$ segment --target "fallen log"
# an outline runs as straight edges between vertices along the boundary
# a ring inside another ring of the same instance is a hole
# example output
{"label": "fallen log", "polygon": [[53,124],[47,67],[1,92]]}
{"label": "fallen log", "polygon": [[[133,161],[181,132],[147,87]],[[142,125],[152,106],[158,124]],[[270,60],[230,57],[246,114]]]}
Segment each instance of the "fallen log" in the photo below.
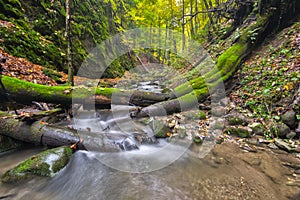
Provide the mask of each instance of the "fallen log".
{"label": "fallen log", "polygon": [[59,104],[66,105],[70,105],[73,103],[88,105],[100,105],[103,107],[109,108],[112,103],[112,95],[114,98],[113,103],[122,105],[126,105],[131,104],[139,106],[145,106],[170,99],[170,95],[166,94],[153,93],[149,92],[135,91],[126,91],[121,89],[115,88],[88,87],[84,86],[52,86],[42,85],[24,81],[14,78],[3,75],[1,79],[6,91],[1,91],[4,89],[0,89],[0,93],[8,93],[9,97],[15,101],[24,104],[30,104],[34,101]]}
{"label": "fallen log", "polygon": [[[64,127],[60,127],[37,121],[31,124],[25,121],[21,121],[14,118],[16,116],[0,111],[0,135],[3,135],[21,141],[38,145],[45,145],[54,147],[63,146],[69,146],[75,144],[78,149],[106,152],[110,152],[121,151],[124,145],[122,142],[126,142],[124,136],[124,135],[115,136],[114,138],[109,138],[106,133],[95,133],[80,131],[80,135],[76,130]],[[131,146],[125,148],[127,149],[139,148],[133,144],[127,144]]]}

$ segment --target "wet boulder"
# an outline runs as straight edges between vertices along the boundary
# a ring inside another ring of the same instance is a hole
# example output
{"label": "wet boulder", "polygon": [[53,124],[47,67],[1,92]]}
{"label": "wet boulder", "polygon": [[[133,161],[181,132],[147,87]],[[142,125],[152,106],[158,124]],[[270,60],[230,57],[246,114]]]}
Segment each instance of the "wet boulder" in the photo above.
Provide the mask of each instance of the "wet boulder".
{"label": "wet boulder", "polygon": [[271,130],[274,135],[274,136],[279,137],[286,137],[286,135],[290,133],[290,128],[285,124],[281,122],[273,124],[273,127],[272,125]]}
{"label": "wet boulder", "polygon": [[164,138],[168,137],[168,134],[171,133],[172,133],[172,129],[169,127],[167,123],[159,120],[153,119],[155,120],[152,120],[149,124],[149,125],[153,131],[156,138]]}
{"label": "wet boulder", "polygon": [[227,121],[228,125],[240,125],[244,126],[248,125],[248,123],[245,117],[246,116],[241,115],[243,114],[234,113],[236,114],[231,114],[227,116]]}
{"label": "wet boulder", "polygon": [[225,125],[225,120],[222,118],[211,118],[211,121],[209,125],[209,129],[212,130],[223,130]]}
{"label": "wet boulder", "polygon": [[52,177],[63,168],[67,165],[72,153],[72,149],[68,147],[59,147],[47,150],[36,155],[31,157],[8,171],[0,178],[3,183],[13,183],[20,182],[24,180],[27,180],[35,176]]}
{"label": "wet boulder", "polygon": [[296,114],[294,110],[288,110],[288,111],[284,113],[281,117],[282,122],[287,125],[292,129],[295,128],[296,124]]}
{"label": "wet boulder", "polygon": [[215,117],[222,117],[224,116],[226,111],[224,106],[213,106],[211,110],[211,115]]}

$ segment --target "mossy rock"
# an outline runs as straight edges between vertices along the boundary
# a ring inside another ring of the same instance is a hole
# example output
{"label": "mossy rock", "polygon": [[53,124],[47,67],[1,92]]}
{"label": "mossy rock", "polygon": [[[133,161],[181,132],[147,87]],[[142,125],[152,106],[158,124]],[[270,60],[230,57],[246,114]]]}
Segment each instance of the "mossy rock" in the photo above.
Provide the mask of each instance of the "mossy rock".
{"label": "mossy rock", "polygon": [[287,125],[292,129],[296,127],[296,112],[294,110],[290,110],[288,111],[281,116],[281,119],[283,123]]}
{"label": "mossy rock", "polygon": [[164,138],[168,137],[168,133],[172,133],[172,131],[167,125],[167,124],[161,121],[155,120],[154,120],[149,124],[150,126],[153,130],[155,134],[155,137],[160,138]]}
{"label": "mossy rock", "polygon": [[191,111],[186,114],[185,113],[185,117],[188,119],[195,120],[201,120],[206,119],[206,114],[205,112],[201,110],[196,110],[198,111]]}
{"label": "mossy rock", "polygon": [[248,123],[245,119],[244,116],[236,115],[230,115],[227,117],[227,121],[229,125],[240,125],[244,126],[248,125]]}
{"label": "mossy rock", "polygon": [[252,130],[253,134],[258,135],[264,136],[267,132],[267,131],[263,124],[259,123],[252,123],[254,124],[250,124],[249,126]]}
{"label": "mossy rock", "polygon": [[285,137],[289,132],[290,134],[290,128],[285,124],[281,122],[276,123],[272,124],[271,129],[270,127],[271,131],[275,137]]}
{"label": "mossy rock", "polygon": [[225,132],[231,135],[233,135],[243,138],[247,138],[251,137],[251,132],[248,130],[244,128],[238,127],[227,127]]}
{"label": "mossy rock", "polygon": [[68,147],[57,147],[59,148],[50,149],[40,153],[26,160],[15,167],[6,172],[1,178],[3,183],[14,183],[23,181],[34,177],[35,176],[51,177],[53,176],[64,167],[66,166],[70,158],[72,153],[72,149]]}
{"label": "mossy rock", "polygon": [[201,136],[197,135],[193,135],[192,140],[193,138],[194,143],[198,144],[202,144],[203,142],[203,138]]}
{"label": "mossy rock", "polygon": [[224,128],[224,120],[220,118],[218,118],[214,120],[210,123],[209,129],[214,130],[223,130]]}

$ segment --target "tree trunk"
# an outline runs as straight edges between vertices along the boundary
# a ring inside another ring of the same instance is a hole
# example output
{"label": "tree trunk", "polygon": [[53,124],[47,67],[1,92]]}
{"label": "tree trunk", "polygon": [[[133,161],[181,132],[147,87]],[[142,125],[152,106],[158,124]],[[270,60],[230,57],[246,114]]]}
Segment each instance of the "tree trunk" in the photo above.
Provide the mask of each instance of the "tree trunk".
{"label": "tree trunk", "polygon": [[182,0],[182,49],[181,47],[182,52],[184,51],[185,47],[185,4],[184,6],[185,2],[186,1]]}
{"label": "tree trunk", "polygon": [[[191,37],[195,36],[194,35],[194,28],[193,19],[190,19],[190,29]],[[190,14],[193,14],[193,0],[190,0]]]}
{"label": "tree trunk", "polygon": [[68,75],[68,81],[73,87],[74,83],[74,69],[72,63],[72,56],[71,45],[70,21],[70,1],[72,0],[66,0],[66,29],[65,34],[67,45],[67,57]]}
{"label": "tree trunk", "polygon": [[[124,104],[126,105],[131,104],[139,106],[147,106],[152,104],[170,99],[170,95],[166,94],[162,94],[138,91],[125,91],[121,89],[115,88],[106,88],[92,87],[78,86],[74,87],[68,86],[49,86],[36,84],[5,76],[3,76],[2,81],[10,98],[11,99],[23,104],[30,104],[34,101],[59,104],[66,105],[70,105],[73,103],[84,104],[82,105],[90,106],[99,105],[104,108],[109,108],[112,103],[117,104]],[[0,91],[1,93],[5,92],[1,88]],[[114,97],[112,100],[112,96]]]}
{"label": "tree trunk", "polygon": [[139,147],[131,145],[124,142],[125,136],[121,133],[118,135],[109,136],[109,133],[101,132],[102,133],[96,132],[98,133],[80,131],[80,135],[76,130],[64,127],[60,127],[53,125],[48,124],[37,121],[31,124],[25,121],[21,121],[14,118],[14,116],[4,112],[0,111],[0,135],[6,136],[17,140],[38,145],[45,145],[54,147],[61,146],[68,146],[76,144],[77,149],[81,149],[85,150],[107,152],[113,152],[120,151],[123,149],[136,149]]}
{"label": "tree trunk", "polygon": [[[210,21],[211,26],[214,32],[216,32],[216,30],[214,26],[214,23],[213,18],[210,12],[207,13]],[[207,2],[207,0],[203,0],[204,4],[206,8],[206,10],[209,10],[210,8]]]}

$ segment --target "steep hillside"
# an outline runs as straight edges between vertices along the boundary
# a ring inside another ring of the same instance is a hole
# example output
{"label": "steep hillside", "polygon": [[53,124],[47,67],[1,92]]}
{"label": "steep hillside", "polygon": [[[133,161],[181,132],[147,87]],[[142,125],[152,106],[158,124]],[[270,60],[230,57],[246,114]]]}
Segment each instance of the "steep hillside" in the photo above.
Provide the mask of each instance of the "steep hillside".
{"label": "steep hillside", "polygon": [[299,32],[300,28],[299,18],[294,20],[294,24],[286,28],[279,33],[267,39],[264,43],[240,68],[233,78],[235,87],[230,94],[230,98],[234,105],[234,107],[242,112],[250,111],[250,116],[257,121],[263,123],[268,129],[264,136],[271,138],[277,135],[279,130],[276,124],[283,122],[288,125],[291,130],[300,133],[300,106],[299,108],[300,94],[299,88],[300,82],[300,61],[299,57],[300,43],[300,36]]}

